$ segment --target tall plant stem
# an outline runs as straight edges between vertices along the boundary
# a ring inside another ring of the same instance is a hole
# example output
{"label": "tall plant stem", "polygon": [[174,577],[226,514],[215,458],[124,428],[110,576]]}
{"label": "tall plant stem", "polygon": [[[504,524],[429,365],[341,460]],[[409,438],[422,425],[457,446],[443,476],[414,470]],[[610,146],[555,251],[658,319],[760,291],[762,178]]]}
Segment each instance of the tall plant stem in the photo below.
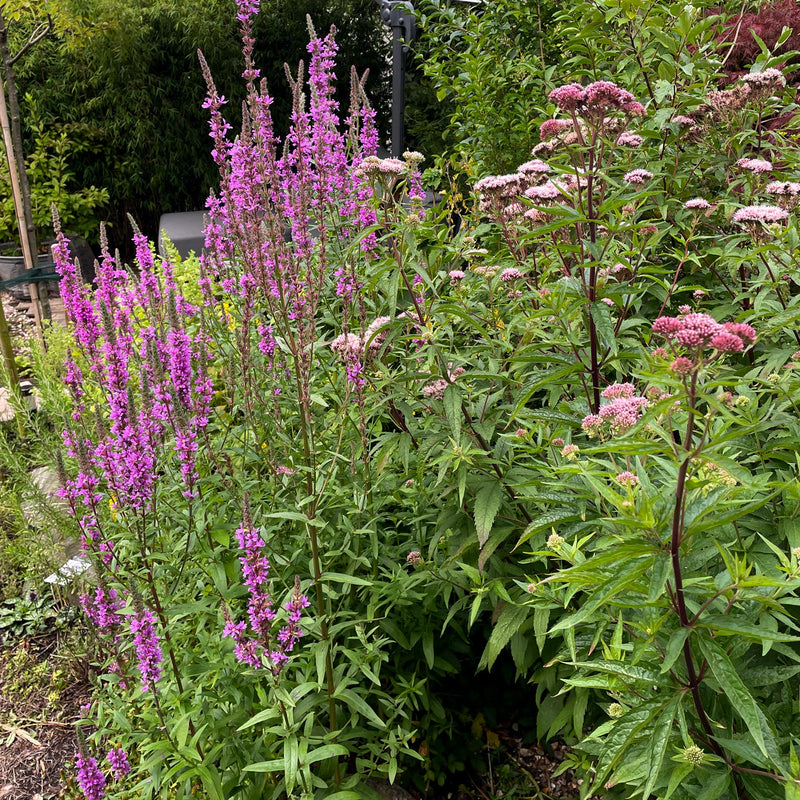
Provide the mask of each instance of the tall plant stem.
{"label": "tall plant stem", "polygon": [[[596,301],[597,268],[595,262],[589,267],[588,296],[589,305],[588,312],[592,387],[591,408],[593,414],[598,414],[600,405],[600,388],[599,359],[597,331],[592,310]],[[587,178],[587,202],[589,235],[593,245],[596,241],[596,222],[594,218],[593,187],[593,156],[590,151],[589,160],[589,172]]]}
{"label": "tall plant stem", "polygon": [[[335,688],[329,631],[322,582],[322,572],[317,531],[313,524],[306,524],[306,531],[311,548],[313,576],[315,591],[316,610],[320,625],[320,633],[325,646],[325,667],[329,714],[329,724],[332,734],[338,730],[336,703],[334,696]],[[311,468],[313,461],[310,434],[311,422],[306,393],[303,388],[303,381],[297,356],[294,360],[295,379],[297,383],[303,450],[307,469],[305,478],[307,496],[312,497],[314,490],[314,472]],[[311,502],[308,514],[309,520],[314,520],[316,516],[316,502]],[[338,758],[335,767],[335,782],[337,786],[341,782]]]}
{"label": "tall plant stem", "polygon": [[[672,522],[670,551],[675,589],[674,594],[674,604],[681,627],[691,631],[694,620],[690,621],[686,606],[683,583],[680,550],[683,537],[683,526],[686,498],[686,480],[689,467],[699,448],[693,447],[694,421],[694,408],[697,379],[696,370],[690,382],[688,401],[689,405],[687,425],[682,445],[685,454],[679,468],[676,487],[676,498]],[[709,739],[709,744],[716,755],[724,759],[723,752],[714,737],[713,730],[700,697],[700,680],[694,662],[688,634],[683,645],[683,653],[688,679],[688,687],[691,693],[694,705],[704,731]]]}

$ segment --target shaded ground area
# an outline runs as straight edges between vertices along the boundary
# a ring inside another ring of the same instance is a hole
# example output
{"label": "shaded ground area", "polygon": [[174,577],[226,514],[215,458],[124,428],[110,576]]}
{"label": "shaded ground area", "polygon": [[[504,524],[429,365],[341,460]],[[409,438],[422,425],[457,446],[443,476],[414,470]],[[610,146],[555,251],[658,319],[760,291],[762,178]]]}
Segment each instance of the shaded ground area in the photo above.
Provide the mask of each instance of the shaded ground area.
{"label": "shaded ground area", "polygon": [[47,800],[58,795],[63,786],[62,771],[65,764],[73,758],[76,748],[75,723],[81,705],[89,701],[89,683],[83,676],[75,674],[74,663],[81,663],[70,657],[70,645],[62,634],[47,634],[11,644],[0,643],[0,800]]}

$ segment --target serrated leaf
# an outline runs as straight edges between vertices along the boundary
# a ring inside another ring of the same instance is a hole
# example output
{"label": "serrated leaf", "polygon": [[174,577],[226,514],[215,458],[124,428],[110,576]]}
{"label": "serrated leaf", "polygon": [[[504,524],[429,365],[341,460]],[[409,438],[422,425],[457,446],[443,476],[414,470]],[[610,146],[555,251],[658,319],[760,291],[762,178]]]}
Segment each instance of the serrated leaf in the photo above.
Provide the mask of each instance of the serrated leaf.
{"label": "serrated leaf", "polygon": [[577,612],[561,619],[551,629],[550,634],[566,628],[572,628],[587,619],[604,604],[636,580],[650,568],[654,558],[650,557],[631,562],[621,569],[615,578],[605,585],[599,588],[587,598],[586,598]]}
{"label": "serrated leaf", "polygon": [[550,615],[550,609],[537,607],[534,612],[533,627],[537,645],[541,655],[545,645]]}
{"label": "serrated leaf", "polygon": [[529,607],[507,604],[499,616],[480,660],[479,669],[483,667],[490,669],[500,653],[527,618],[529,613]]}
{"label": "serrated leaf", "polygon": [[729,770],[719,771],[707,778],[704,778],[701,789],[696,796],[694,800],[718,800],[726,795],[726,791],[731,778]]}
{"label": "serrated leaf", "polygon": [[603,348],[609,351],[612,356],[616,356],[618,352],[617,338],[615,334],[614,323],[608,306],[600,302],[592,304],[590,311],[591,317]]}
{"label": "serrated leaf", "polygon": [[475,501],[474,517],[480,549],[486,543],[496,516],[502,503],[503,493],[503,488],[499,481],[492,481],[478,491]]}
{"label": "serrated leaf", "polygon": [[616,662],[608,660],[600,660],[593,662],[572,662],[573,667],[608,673],[631,681],[642,682],[654,685],[659,684],[659,673],[652,669],[630,664],[626,662]]}
{"label": "serrated leaf", "polygon": [[435,657],[434,652],[434,647],[433,630],[428,630],[423,633],[422,640],[423,651],[427,665],[431,669],[433,669]]}
{"label": "serrated leaf", "polygon": [[668,800],[672,795],[686,776],[690,774],[693,770],[693,766],[691,764],[685,763],[680,763],[672,770],[666,792],[664,796],[663,800]]}
{"label": "serrated leaf", "polygon": [[667,706],[656,720],[647,746],[648,756],[648,770],[641,800],[647,800],[652,792],[659,775],[665,756],[679,699],[675,697]]}
{"label": "serrated leaf", "polygon": [[453,383],[449,383],[445,389],[443,396],[443,405],[450,429],[453,440],[458,444],[460,440],[462,413],[462,396],[459,387]]}
{"label": "serrated leaf", "polygon": [[726,653],[716,642],[705,637],[699,637],[700,648],[708,662],[714,677],[729,700],[734,710],[739,714],[746,724],[753,739],[764,756],[769,757],[762,731],[756,702],[742,681],[738,673]]}
{"label": "serrated leaf", "polygon": [[535,535],[541,532],[560,524],[577,521],[582,519],[581,514],[577,513],[572,509],[568,510],[565,509],[540,515],[532,522],[527,527],[518,541],[514,548],[515,549],[527,541]]}

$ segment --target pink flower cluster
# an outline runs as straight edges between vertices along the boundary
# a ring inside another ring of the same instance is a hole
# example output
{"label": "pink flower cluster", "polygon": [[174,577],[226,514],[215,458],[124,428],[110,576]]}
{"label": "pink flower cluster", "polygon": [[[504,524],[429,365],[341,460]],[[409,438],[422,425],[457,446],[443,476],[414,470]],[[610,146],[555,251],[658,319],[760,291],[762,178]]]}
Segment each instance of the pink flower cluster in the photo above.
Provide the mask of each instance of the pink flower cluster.
{"label": "pink flower cluster", "polygon": [[615,476],[616,482],[622,486],[632,488],[640,483],[639,478],[633,473],[629,471],[624,471]]}
{"label": "pink flower cluster", "polygon": [[463,367],[458,367],[452,370],[452,365],[448,365],[449,380],[442,378],[435,380],[424,385],[421,390],[423,395],[427,398],[442,399],[447,386],[451,383],[458,377],[466,371]]}
{"label": "pink flower cluster", "polygon": [[653,174],[647,170],[643,169],[635,169],[625,174],[623,180],[627,183],[634,185],[643,185],[648,181],[652,179]]}
{"label": "pink flower cluster", "polygon": [[643,136],[625,131],[617,137],[617,145],[626,146],[637,148],[641,146],[643,142]]}
{"label": "pink flower cluster", "polygon": [[540,137],[543,141],[547,141],[572,128],[574,124],[570,121],[561,119],[548,119],[540,125]]}
{"label": "pink flower cluster", "polygon": [[742,224],[753,223],[762,223],[767,224],[776,223],[784,221],[788,218],[788,211],[780,207],[765,205],[753,205],[740,208],[734,214],[732,218],[733,222]]}
{"label": "pink flower cluster", "polygon": [[599,408],[598,414],[587,415],[582,422],[582,428],[590,436],[599,436],[606,426],[610,429],[612,437],[623,434],[637,423],[648,406],[648,400],[644,397],[637,395],[635,385],[628,383],[610,385],[602,393],[602,399],[611,401]]}
{"label": "pink flower cluster", "polygon": [[612,82],[600,80],[589,84],[585,87],[577,83],[568,84],[552,90],[549,95],[549,99],[565,112],[576,112],[589,116],[603,116],[612,111],[622,111],[632,115],[641,115],[644,110],[641,104],[637,103],[633,95]]}
{"label": "pink flower cluster", "polygon": [[755,174],[759,174],[771,171],[773,167],[772,163],[768,160],[755,158],[745,158],[738,159],[737,164],[740,168],[753,172]]}
{"label": "pink flower cluster", "polygon": [[524,175],[534,175],[545,174],[550,171],[550,166],[545,162],[539,159],[534,159],[524,163],[517,167],[518,172]]}
{"label": "pink flower cluster", "polygon": [[391,321],[390,317],[382,316],[373,320],[360,336],[349,332],[339,334],[330,344],[331,350],[341,358],[345,365],[345,369],[348,380],[359,388],[365,384],[365,380],[363,376],[364,366],[369,357],[377,353],[385,340],[388,330],[381,330]]}
{"label": "pink flower cluster", "polygon": [[765,190],[768,194],[781,195],[788,195],[795,196],[800,194],[800,183],[796,182],[780,181],[772,181],[765,186]]}
{"label": "pink flower cluster", "polygon": [[[705,348],[712,348],[721,353],[730,353],[741,352],[756,341],[757,335],[755,331],[750,325],[743,323],[730,323],[721,324],[708,314],[700,313],[690,313],[675,317],[661,317],[655,320],[652,327],[653,332],[663,336],[674,345],[698,352]],[[673,362],[672,369],[680,374],[686,374],[688,367],[682,357]]]}

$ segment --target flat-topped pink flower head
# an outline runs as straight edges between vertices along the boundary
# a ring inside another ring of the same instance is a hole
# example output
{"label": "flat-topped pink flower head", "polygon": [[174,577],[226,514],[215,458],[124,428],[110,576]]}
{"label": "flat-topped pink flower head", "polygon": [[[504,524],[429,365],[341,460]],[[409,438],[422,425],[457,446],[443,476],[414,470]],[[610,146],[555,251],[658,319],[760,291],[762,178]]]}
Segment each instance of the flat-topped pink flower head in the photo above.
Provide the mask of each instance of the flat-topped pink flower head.
{"label": "flat-topped pink flower head", "polygon": [[634,96],[629,92],[621,88],[613,82],[601,80],[590,84],[585,88],[584,101],[588,109],[592,111],[602,111],[620,109],[626,105],[635,102]]}
{"label": "flat-topped pink flower head", "polygon": [[532,200],[539,202],[553,200],[560,197],[561,193],[557,185],[551,181],[548,181],[542,185],[531,187],[525,191],[525,196]]}
{"label": "flat-topped pink flower head", "polygon": [[[756,331],[747,323],[729,323],[721,324],[708,314],[700,313],[687,313],[677,317],[661,317],[655,320],[652,327],[653,332],[661,335],[680,346],[693,349],[711,347],[722,353],[741,352],[755,342],[757,337]],[[680,358],[673,362],[673,370],[680,373],[683,362]]]}
{"label": "flat-topped pink flower head", "polygon": [[573,128],[573,124],[570,120],[554,119],[549,119],[542,123],[540,127],[540,137],[543,141],[547,141],[557,136],[566,130]]}
{"label": "flat-topped pink flower head", "polygon": [[624,130],[617,139],[616,144],[618,145],[636,148],[640,147],[643,142],[643,137],[637,134],[634,134]]}
{"label": "flat-topped pink flower head", "polygon": [[601,398],[611,400],[621,398],[630,398],[636,395],[636,389],[634,385],[630,383],[619,383],[608,386],[601,394]]}
{"label": "flat-topped pink flower head", "polygon": [[524,163],[517,167],[517,172],[526,175],[544,174],[550,171],[550,167],[547,163],[540,159],[534,159]]}
{"label": "flat-topped pink flower head", "polygon": [[571,83],[552,90],[548,96],[551,102],[553,102],[561,109],[565,111],[576,111],[584,105],[585,97],[585,91],[584,87],[577,83]]}
{"label": "flat-topped pink flower head", "polygon": [[475,185],[475,190],[480,193],[504,197],[509,197],[519,193],[522,187],[522,175],[518,173],[512,174],[487,176],[479,180]]}
{"label": "flat-topped pink flower head", "polygon": [[745,157],[740,159],[736,162],[738,167],[752,172],[755,174],[760,174],[771,171],[773,167],[772,163],[768,160],[755,158],[749,158]]}
{"label": "flat-topped pink flower head", "polygon": [[788,211],[777,206],[761,205],[744,206],[737,210],[732,217],[733,222],[742,224],[751,223],[761,223],[770,224],[785,221],[788,217]]}
{"label": "flat-topped pink flower head", "polygon": [[653,178],[653,174],[647,170],[643,169],[635,169],[625,174],[623,178],[624,181],[632,185],[642,185]]}
{"label": "flat-topped pink flower head", "polygon": [[795,196],[800,195],[800,182],[780,181],[772,181],[765,186],[765,191],[769,194],[781,196]]}
{"label": "flat-topped pink flower head", "polygon": [[642,117],[646,115],[646,107],[641,103],[635,100],[623,104],[621,110],[631,117]]}

